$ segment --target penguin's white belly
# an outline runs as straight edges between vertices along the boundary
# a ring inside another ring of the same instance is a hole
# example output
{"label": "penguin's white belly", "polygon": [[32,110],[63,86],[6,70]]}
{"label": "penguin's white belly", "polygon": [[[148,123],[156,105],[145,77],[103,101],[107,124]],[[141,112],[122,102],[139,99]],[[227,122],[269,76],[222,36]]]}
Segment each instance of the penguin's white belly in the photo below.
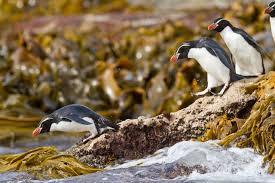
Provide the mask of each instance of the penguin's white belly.
{"label": "penguin's white belly", "polygon": [[94,123],[91,123],[91,125],[86,125],[75,122],[74,121],[70,122],[65,121],[61,121],[58,123],[53,123],[51,126],[50,131],[55,131],[72,132],[89,132],[93,134],[97,134],[97,131],[95,126]]}
{"label": "penguin's white belly", "polygon": [[206,48],[191,48],[187,57],[196,59],[204,70],[208,73],[214,78],[216,79],[218,83],[223,83],[223,84],[229,81],[230,81],[230,70],[220,61],[218,57],[215,56],[208,52]]}
{"label": "penguin's white belly", "polygon": [[275,18],[274,17],[270,17],[271,30],[274,41],[275,41]]}
{"label": "penguin's white belly", "polygon": [[262,57],[260,53],[252,46],[248,44],[246,40],[240,35],[235,33],[233,31],[229,33],[225,33],[223,37],[224,40],[229,49],[233,56],[235,64],[236,73],[241,75],[248,76],[252,76],[259,75],[263,73],[262,61]]}

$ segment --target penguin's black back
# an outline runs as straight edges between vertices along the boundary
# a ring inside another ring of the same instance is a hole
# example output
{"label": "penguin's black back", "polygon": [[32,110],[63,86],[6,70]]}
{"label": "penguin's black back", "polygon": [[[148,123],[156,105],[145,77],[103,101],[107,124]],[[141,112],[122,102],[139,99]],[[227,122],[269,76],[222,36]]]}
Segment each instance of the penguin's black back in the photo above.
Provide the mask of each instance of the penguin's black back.
{"label": "penguin's black back", "polygon": [[76,114],[80,117],[82,118],[85,117],[91,117],[93,119],[98,119],[103,116],[101,116],[87,107],[82,105],[76,104],[72,104],[63,107],[53,112],[52,114],[56,116],[66,116],[72,114]]}
{"label": "penguin's black back", "polygon": [[102,116],[93,111],[87,107],[82,105],[76,104],[72,104],[63,107],[53,112],[53,113],[49,115],[52,116],[59,118],[65,118],[73,115],[74,116],[78,116],[76,117],[83,119],[81,118],[88,117],[93,119],[93,120],[101,125],[109,126],[115,129],[118,129],[118,126]]}

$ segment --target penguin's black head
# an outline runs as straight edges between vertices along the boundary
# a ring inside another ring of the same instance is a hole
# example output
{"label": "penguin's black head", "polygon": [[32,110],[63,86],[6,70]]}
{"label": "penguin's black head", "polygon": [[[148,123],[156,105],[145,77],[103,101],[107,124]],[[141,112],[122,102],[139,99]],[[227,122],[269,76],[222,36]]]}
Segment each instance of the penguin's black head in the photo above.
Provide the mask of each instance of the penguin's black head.
{"label": "penguin's black head", "polygon": [[40,122],[38,127],[33,131],[32,136],[34,137],[39,135],[40,134],[49,132],[52,124],[56,122],[55,118],[51,117],[47,117],[43,119]]}
{"label": "penguin's black head", "polygon": [[275,17],[275,1],[271,1],[273,2],[269,3],[268,7],[265,9],[265,13],[270,15],[271,17]]}
{"label": "penguin's black head", "polygon": [[222,18],[219,18],[215,20],[213,24],[212,22],[212,24],[208,26],[208,30],[212,30],[217,32],[221,32],[222,30],[228,26],[232,27],[232,26],[230,22]]}
{"label": "penguin's black head", "polygon": [[188,58],[188,54],[191,48],[193,48],[195,45],[193,41],[188,41],[190,42],[186,42],[181,45],[177,50],[175,54],[170,58],[170,61],[175,63],[180,60],[183,60]]}

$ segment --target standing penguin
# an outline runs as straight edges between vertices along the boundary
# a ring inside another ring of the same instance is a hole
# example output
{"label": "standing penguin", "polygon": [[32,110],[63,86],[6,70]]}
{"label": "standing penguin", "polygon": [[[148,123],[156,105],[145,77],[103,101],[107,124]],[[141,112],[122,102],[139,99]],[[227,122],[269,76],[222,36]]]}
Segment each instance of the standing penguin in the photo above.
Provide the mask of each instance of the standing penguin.
{"label": "standing penguin", "polygon": [[270,15],[270,20],[272,35],[275,42],[275,1],[271,1],[273,2],[270,2],[268,6],[265,10],[265,13]]}
{"label": "standing penguin", "polygon": [[263,61],[263,57],[265,54],[264,50],[258,45],[254,39],[243,30],[235,27],[228,21],[222,18],[219,18],[214,21],[214,23],[208,26],[208,30],[212,30],[220,33],[221,36],[232,54],[233,58],[232,58],[235,64],[235,69],[237,74],[245,76],[257,76],[265,73]]}
{"label": "standing penguin", "polygon": [[48,115],[40,121],[39,126],[33,131],[32,135],[34,137],[40,134],[49,132],[53,131],[74,132],[90,132],[91,136],[84,140],[84,142],[92,138],[103,133],[108,130],[118,130],[119,128],[118,126],[110,122],[110,121],[84,106],[76,104],[71,104],[73,105],[68,105],[59,109]]}
{"label": "standing penguin", "polygon": [[177,50],[175,54],[171,57],[170,61],[175,62],[188,58],[192,58],[197,60],[201,66],[207,73],[207,80],[208,84],[207,88],[203,91],[195,94],[198,96],[203,95],[211,91],[211,89],[220,86],[225,85],[219,93],[221,96],[229,86],[231,82],[239,80],[244,77],[235,74],[233,66],[231,63],[230,59],[227,54],[220,45],[211,39],[207,38],[201,38],[201,39],[193,41],[186,42],[181,45]]}

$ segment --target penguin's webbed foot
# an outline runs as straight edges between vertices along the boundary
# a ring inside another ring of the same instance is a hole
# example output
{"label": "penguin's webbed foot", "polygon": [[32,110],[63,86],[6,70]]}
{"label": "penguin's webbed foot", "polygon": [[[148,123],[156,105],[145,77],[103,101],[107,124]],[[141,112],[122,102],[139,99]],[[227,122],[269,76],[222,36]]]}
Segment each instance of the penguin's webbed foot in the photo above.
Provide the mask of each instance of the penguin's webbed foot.
{"label": "penguin's webbed foot", "polygon": [[223,96],[225,92],[226,91],[221,91],[216,95],[219,96]]}
{"label": "penguin's webbed foot", "polygon": [[196,96],[202,96],[208,93],[210,90],[208,88],[206,89],[205,90],[194,94]]}
{"label": "penguin's webbed foot", "polygon": [[91,134],[91,135],[86,138],[82,140],[82,144],[83,142],[84,144],[88,142],[90,140],[98,136],[98,135]]}
{"label": "penguin's webbed foot", "polygon": [[220,96],[222,96],[226,91],[229,87],[230,85],[229,81],[228,83],[225,83],[224,87],[222,89],[218,94]]}
{"label": "penguin's webbed foot", "polygon": [[214,92],[210,89],[209,91],[212,95],[217,96],[220,94]]}

